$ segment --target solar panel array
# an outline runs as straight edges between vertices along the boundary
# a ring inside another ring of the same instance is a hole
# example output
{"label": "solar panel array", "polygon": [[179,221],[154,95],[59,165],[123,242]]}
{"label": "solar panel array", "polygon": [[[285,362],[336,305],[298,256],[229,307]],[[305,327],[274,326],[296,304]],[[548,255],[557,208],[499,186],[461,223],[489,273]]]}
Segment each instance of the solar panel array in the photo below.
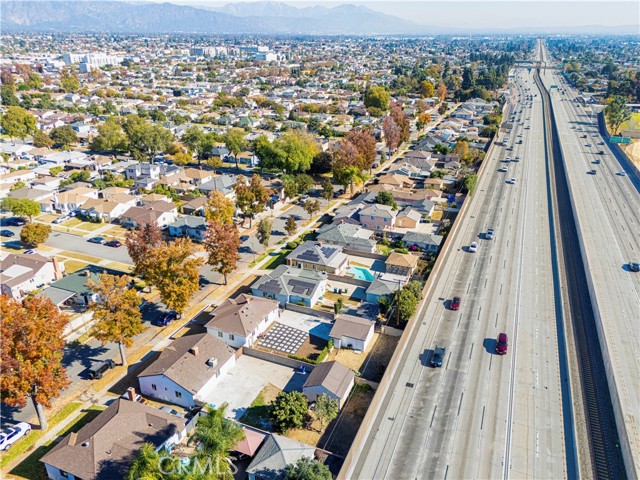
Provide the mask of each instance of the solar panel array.
{"label": "solar panel array", "polygon": [[312,291],[316,284],[295,279],[290,279],[288,282],[288,286],[293,287],[292,292],[298,294],[308,294]]}
{"label": "solar panel array", "polygon": [[318,253],[311,249],[308,249],[303,252],[297,256],[298,259],[316,263],[320,260]]}

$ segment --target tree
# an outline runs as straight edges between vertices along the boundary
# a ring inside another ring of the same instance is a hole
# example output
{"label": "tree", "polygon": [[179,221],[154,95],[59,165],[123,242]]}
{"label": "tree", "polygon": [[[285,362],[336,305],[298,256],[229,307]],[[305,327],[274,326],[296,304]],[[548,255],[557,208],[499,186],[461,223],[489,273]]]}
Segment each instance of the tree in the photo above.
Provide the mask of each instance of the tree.
{"label": "tree", "polygon": [[145,271],[148,282],[157,288],[164,303],[171,309],[181,314],[185,311],[189,301],[199,288],[199,267],[203,264],[203,259],[193,257],[194,245],[189,238],[181,238],[169,243],[163,242],[157,247],[150,251],[146,263]]}
{"label": "tree", "polygon": [[346,188],[349,186],[352,194],[354,190],[354,186],[363,183],[367,176],[360,167],[363,163],[361,155],[356,147],[346,139],[343,139],[338,150],[334,153],[333,176],[334,180]]}
{"label": "tree", "polygon": [[477,175],[475,174],[470,174],[465,177],[464,178],[463,182],[465,190],[472,196],[474,194],[477,184]]}
{"label": "tree", "polygon": [[[9,107],[14,106],[20,106],[20,101],[15,93],[16,91],[14,83],[5,83],[3,80],[0,90],[0,103],[5,106]],[[10,80],[13,82],[13,79]]]}
{"label": "tree", "polygon": [[217,190],[213,190],[210,194],[207,200],[207,204],[204,211],[207,220],[216,222],[223,225],[226,224],[233,224],[233,217],[235,213],[235,206],[232,200],[225,197],[223,193]]}
{"label": "tree", "polygon": [[428,113],[422,113],[418,116],[417,123],[416,121],[418,128],[422,129],[423,128],[431,122],[431,115]]}
{"label": "tree", "polygon": [[309,171],[313,174],[318,174],[329,173],[331,170],[333,157],[330,152],[321,151],[313,157],[311,165]]}
{"label": "tree", "polygon": [[432,149],[434,153],[441,154],[445,155],[449,153],[449,148],[445,145],[438,143],[436,143]]}
{"label": "tree", "polygon": [[28,217],[31,221],[33,216],[38,215],[41,211],[40,204],[34,200],[26,199],[21,199],[10,197],[4,197],[0,203],[0,208],[3,210],[8,210],[14,215],[20,217]]}
{"label": "tree", "polygon": [[237,155],[247,149],[248,143],[245,136],[245,130],[238,128],[231,128],[224,137],[224,142],[226,146],[233,155],[235,160],[237,170],[239,168]]}
{"label": "tree", "polygon": [[434,96],[435,94],[435,89],[434,84],[426,80],[423,80],[420,84],[420,95],[424,98],[430,98]]}
{"label": "tree", "polygon": [[337,400],[333,399],[324,393],[316,398],[314,409],[314,413],[320,422],[322,430],[329,423],[336,418],[339,412],[339,408]]}
{"label": "tree", "polygon": [[78,137],[76,131],[69,125],[66,125],[54,128],[50,131],[50,137],[52,141],[56,144],[60,145],[63,149],[67,149],[69,146],[78,142]]}
{"label": "tree", "polygon": [[198,442],[201,446],[195,451],[198,457],[212,461],[215,472],[215,478],[221,480],[233,480],[233,474],[228,460],[230,452],[234,449],[238,442],[244,439],[245,435],[243,429],[235,422],[228,419],[225,414],[228,404],[224,403],[219,407],[214,409],[210,407],[206,415],[201,415],[198,419],[197,425],[194,432],[191,440]]}
{"label": "tree", "polygon": [[379,204],[391,206],[395,210],[397,210],[398,206],[391,193],[387,191],[381,191],[376,195],[375,202]]}
{"label": "tree", "polygon": [[79,91],[80,85],[80,80],[77,73],[67,68],[61,72],[60,81],[62,90],[66,93],[75,93]]}
{"label": "tree", "polygon": [[620,126],[631,118],[631,110],[628,106],[626,100],[623,96],[614,96],[609,102],[604,111],[606,117],[611,127],[614,134],[619,133]]}
{"label": "tree", "polygon": [[367,88],[365,92],[364,99],[364,104],[367,109],[372,108],[377,108],[383,111],[388,110],[389,106],[390,95],[388,91],[383,87],[374,85]]}
{"label": "tree", "polygon": [[[240,257],[238,250],[241,244],[237,227],[231,222],[222,223],[216,220],[209,220],[203,243],[204,249],[208,253],[207,264],[212,265],[215,270],[224,276],[224,283],[227,284],[227,276],[237,268]],[[216,217],[217,218],[224,220],[221,216]]]}
{"label": "tree", "polygon": [[173,162],[176,165],[182,166],[186,165],[190,162],[192,161],[192,156],[191,154],[180,151],[178,152],[172,156]]}
{"label": "tree", "polygon": [[53,142],[49,136],[44,131],[38,130],[33,137],[33,145],[38,148],[47,148],[52,146]]}
{"label": "tree", "polygon": [[331,480],[333,477],[328,467],[314,458],[302,457],[297,460],[295,464],[290,464],[285,467],[285,480]]}
{"label": "tree", "polygon": [[275,151],[279,160],[279,167],[287,173],[298,172],[305,172],[309,170],[313,160],[320,150],[315,140],[311,134],[300,130],[287,131],[280,137],[274,141],[274,145]]}
{"label": "tree", "polygon": [[34,116],[22,108],[17,106],[9,106],[0,119],[0,124],[10,138],[16,138],[23,139],[33,134],[37,131],[36,120]]}
{"label": "tree", "polygon": [[119,125],[114,117],[110,117],[105,123],[97,127],[98,135],[93,140],[90,147],[92,151],[103,151],[108,152],[119,151],[123,151],[127,149],[127,137],[120,124]]}
{"label": "tree", "polygon": [[323,182],[322,187],[322,197],[328,202],[333,198],[334,190],[334,189],[333,185],[329,179],[327,179]]}
{"label": "tree", "polygon": [[385,141],[386,146],[390,155],[399,146],[400,142],[400,129],[396,122],[390,117],[388,116],[384,118],[382,125]]}
{"label": "tree", "polygon": [[34,248],[43,243],[47,240],[51,232],[51,226],[37,223],[29,223],[23,227],[20,233],[20,238],[22,243],[31,248]]}
{"label": "tree", "polygon": [[442,103],[445,100],[447,92],[447,88],[445,84],[441,82],[440,82],[437,87],[437,96]]}
{"label": "tree", "polygon": [[293,216],[289,216],[286,221],[285,226],[285,230],[289,236],[291,236],[296,233],[297,229],[297,224],[295,219]]}
{"label": "tree", "polygon": [[127,474],[127,480],[178,480],[178,478],[163,472],[172,472],[179,471],[179,457],[163,455],[155,451],[155,446],[150,443],[145,443],[135,457]]}
{"label": "tree", "polygon": [[472,68],[467,66],[463,70],[461,87],[464,91],[472,88],[475,86],[475,82],[474,73]]}
{"label": "tree", "polygon": [[[182,143],[194,152],[195,152],[199,163],[202,158],[212,150],[214,143],[220,140],[219,135],[213,132],[205,133],[200,126],[192,126],[187,129],[181,138]],[[222,167],[222,159],[215,157],[211,157],[207,163],[215,169]]]}
{"label": "tree", "polygon": [[236,195],[236,204],[243,214],[250,218],[250,228],[255,215],[263,211],[269,199],[269,192],[267,188],[262,185],[261,178],[257,175],[252,176],[248,184],[244,176],[239,175],[234,188]]}
{"label": "tree", "polygon": [[271,219],[267,218],[264,218],[259,221],[256,234],[257,238],[259,242],[266,250],[269,246],[270,236],[272,231],[272,227],[273,223]]}
{"label": "tree", "polygon": [[304,210],[309,214],[310,218],[311,219],[315,213],[319,211],[320,209],[320,205],[318,201],[318,200],[313,199],[309,199],[305,202],[304,206]]}
{"label": "tree", "polygon": [[307,415],[308,407],[308,402],[301,392],[295,391],[287,392],[281,391],[273,401],[271,405],[271,417],[272,423],[277,430],[282,433],[286,433],[290,428],[301,428]]}
{"label": "tree", "polygon": [[25,182],[21,180],[17,180],[19,181],[14,182],[9,189],[11,192],[17,190],[24,188],[27,186]]}
{"label": "tree", "polygon": [[457,155],[464,161],[468,155],[469,153],[469,149],[468,142],[465,140],[458,139],[455,144],[451,151],[452,154],[456,154]]}
{"label": "tree", "polygon": [[70,318],[63,313],[46,297],[29,297],[21,302],[3,295],[0,298],[0,313],[2,317],[0,328],[2,341],[1,352],[2,373],[0,377],[0,393],[3,402],[12,407],[25,408],[28,397],[32,400],[42,429],[47,430],[47,423],[42,407],[51,408],[51,399],[59,396],[60,392],[70,383],[67,379],[65,369],[62,365],[64,342],[63,334]]}
{"label": "tree", "polygon": [[403,322],[407,321],[414,315],[419,301],[411,290],[403,287],[397,295],[397,299],[398,319]]}
{"label": "tree", "polygon": [[140,308],[141,301],[134,288],[130,288],[131,281],[130,277],[123,275],[119,276],[101,273],[97,283],[89,279],[86,286],[100,298],[97,302],[92,302],[88,305],[93,312],[95,322],[93,334],[95,338],[105,344],[109,342],[118,342],[122,365],[127,365],[125,347],[132,346],[133,338],[144,330]]}
{"label": "tree", "polygon": [[157,224],[153,223],[144,224],[137,230],[132,230],[126,233],[125,244],[129,254],[134,264],[134,274],[146,280],[148,264],[151,257],[151,252],[162,244],[162,233]]}
{"label": "tree", "polygon": [[346,136],[345,139],[354,145],[359,155],[359,159],[357,166],[362,170],[370,170],[377,156],[376,143],[375,137],[367,130],[361,128],[352,129]]}
{"label": "tree", "polygon": [[391,117],[400,129],[400,138],[399,143],[403,143],[408,141],[410,137],[410,121],[408,115],[405,114],[400,106],[396,105],[391,109],[390,114]]}
{"label": "tree", "polygon": [[295,177],[291,175],[283,175],[281,178],[285,198],[294,198],[299,193],[298,188],[298,184]]}
{"label": "tree", "polygon": [[409,282],[403,287],[405,288],[412,292],[417,299],[418,301],[422,299],[422,293],[424,286],[422,282],[415,280],[413,280]]}
{"label": "tree", "polygon": [[299,195],[300,194],[304,194],[308,193],[311,188],[313,188],[315,184],[315,180],[309,175],[305,174],[298,174],[295,178]]}

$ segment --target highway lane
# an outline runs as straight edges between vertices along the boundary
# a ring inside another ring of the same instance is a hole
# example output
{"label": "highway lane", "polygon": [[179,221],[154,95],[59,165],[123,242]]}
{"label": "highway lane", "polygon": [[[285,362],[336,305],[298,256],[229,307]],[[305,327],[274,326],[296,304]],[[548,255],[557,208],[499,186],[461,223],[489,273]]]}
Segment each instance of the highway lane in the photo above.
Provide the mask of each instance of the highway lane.
{"label": "highway lane", "polygon": [[[515,109],[522,110],[509,135],[512,144],[523,133],[523,143],[514,145],[511,152],[497,147],[486,161],[485,170],[442,274],[427,295],[413,339],[402,356],[394,387],[387,392],[359,458],[344,473],[346,478],[491,478],[511,475],[535,477],[546,476],[563,477],[565,472],[561,404],[555,335],[555,322],[549,248],[544,246],[549,240],[543,146],[540,108],[525,109],[519,103]],[[435,345],[447,346],[447,355],[442,369],[430,369],[427,365]],[[500,331],[510,333],[510,352],[504,357],[494,356],[495,338]],[[520,163],[510,163],[508,174],[496,172],[506,155],[522,157]],[[446,301],[455,295],[462,295],[462,306],[459,312],[448,311]],[[496,229],[496,238],[491,242],[478,236],[488,228]],[[469,253],[466,248],[474,240],[481,244],[476,254]],[[542,300],[550,306],[541,313],[531,306]],[[530,116],[533,129],[527,130],[519,123]],[[525,97],[519,79],[513,92]],[[517,178],[514,185],[505,182],[511,176]],[[517,335],[521,327],[524,344]]]}
{"label": "highway lane", "polygon": [[[546,71],[542,78],[548,86],[552,83],[562,84],[566,95],[553,92],[552,98],[568,174],[574,195],[592,289],[591,295],[601,330],[601,339],[613,403],[619,412],[616,419],[621,438],[621,447],[626,456],[627,475],[640,477],[640,377],[638,373],[640,365],[640,330],[637,323],[640,316],[640,276],[625,270],[625,264],[640,257],[640,221],[638,209],[640,195],[629,177],[617,175],[622,167],[610,150],[608,145],[601,146],[596,144],[603,140],[589,115],[573,101],[574,93],[556,74]],[[591,163],[599,156],[601,161],[600,165]],[[604,150],[606,155],[595,155],[598,150]],[[593,169],[597,171],[595,176],[586,173]],[[595,147],[585,147],[586,143],[595,144]]]}

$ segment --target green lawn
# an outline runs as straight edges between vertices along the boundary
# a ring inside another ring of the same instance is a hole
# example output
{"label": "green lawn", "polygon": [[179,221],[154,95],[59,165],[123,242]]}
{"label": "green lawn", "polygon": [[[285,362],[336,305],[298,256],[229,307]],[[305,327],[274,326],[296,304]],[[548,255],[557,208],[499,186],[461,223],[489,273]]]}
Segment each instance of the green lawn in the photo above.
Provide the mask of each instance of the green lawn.
{"label": "green lawn", "polygon": [[[46,432],[41,430],[33,430],[30,434],[14,444],[8,452],[3,453],[0,462],[0,468],[3,468],[19,456],[32,449],[35,444]],[[78,402],[73,402],[67,405],[52,417],[48,419],[49,429],[53,428],[70,415],[82,405]]]}
{"label": "green lawn", "polygon": [[278,254],[272,256],[271,260],[264,265],[264,269],[274,269],[280,265],[285,263],[286,257],[292,251],[286,248],[281,250]]}
{"label": "green lawn", "polygon": [[[56,443],[52,439],[38,448],[12,470],[10,473],[15,476],[32,480],[45,480],[46,476],[44,468],[39,460],[54,447]],[[97,417],[106,407],[102,406],[96,406],[85,409],[63,429],[57,434],[61,438],[72,432],[76,432]],[[76,402],[71,404],[75,406],[73,410],[67,413],[67,417],[74,410],[82,405]]]}
{"label": "green lawn", "polygon": [[270,404],[280,391],[280,389],[271,384],[269,384],[260,392],[243,415],[239,420],[242,423],[262,429],[268,430],[271,428],[270,415]]}

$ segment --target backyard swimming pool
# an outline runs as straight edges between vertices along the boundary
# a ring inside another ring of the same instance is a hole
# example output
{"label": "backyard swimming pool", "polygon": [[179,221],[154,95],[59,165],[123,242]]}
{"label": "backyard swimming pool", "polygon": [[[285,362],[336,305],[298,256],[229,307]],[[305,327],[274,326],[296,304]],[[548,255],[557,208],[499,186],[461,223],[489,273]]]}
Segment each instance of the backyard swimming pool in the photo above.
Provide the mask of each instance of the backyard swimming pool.
{"label": "backyard swimming pool", "polygon": [[359,280],[372,281],[376,278],[374,276],[367,268],[361,267],[356,267],[354,266],[349,269],[348,273],[352,274],[355,278]]}

